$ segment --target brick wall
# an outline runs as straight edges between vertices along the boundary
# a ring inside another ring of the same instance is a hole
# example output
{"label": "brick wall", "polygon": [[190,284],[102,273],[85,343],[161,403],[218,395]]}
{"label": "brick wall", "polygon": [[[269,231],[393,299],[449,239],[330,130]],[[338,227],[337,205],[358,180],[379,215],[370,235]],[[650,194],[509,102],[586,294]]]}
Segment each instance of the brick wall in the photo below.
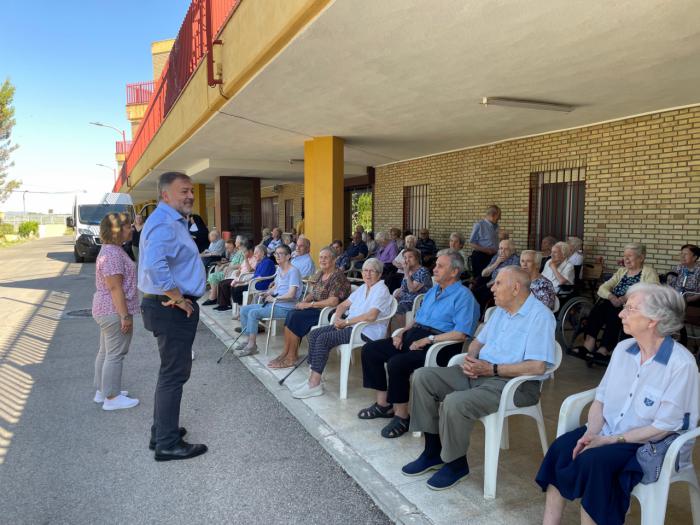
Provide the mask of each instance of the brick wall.
{"label": "brick wall", "polygon": [[285,200],[292,199],[293,201],[294,227],[301,220],[302,198],[304,195],[303,184],[299,183],[283,184],[280,191],[274,191],[272,187],[261,187],[261,198],[274,197],[278,197],[278,225],[284,230],[285,219],[284,215],[285,211]]}
{"label": "brick wall", "polygon": [[403,203],[403,186],[429,183],[430,233],[440,246],[446,246],[450,232],[458,230],[468,235],[474,222],[480,218],[488,204],[496,202],[503,210],[501,225],[508,230],[520,250],[527,245],[530,172],[567,166],[584,166],[586,170],[584,237],[586,256],[605,256],[608,268],[614,265],[627,242],[641,242],[647,245],[648,253],[647,261],[663,273],[676,261],[680,247],[685,242],[700,243],[700,106],[653,114],[583,128],[516,140],[387,165],[376,169],[375,202],[375,226],[378,231],[402,225]]}

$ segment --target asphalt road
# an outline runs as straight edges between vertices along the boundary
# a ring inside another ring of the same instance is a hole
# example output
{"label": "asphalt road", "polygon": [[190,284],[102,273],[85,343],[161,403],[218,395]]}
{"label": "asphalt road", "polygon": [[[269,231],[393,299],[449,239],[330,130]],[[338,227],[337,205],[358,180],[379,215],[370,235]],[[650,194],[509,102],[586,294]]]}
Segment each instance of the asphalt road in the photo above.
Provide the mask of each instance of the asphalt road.
{"label": "asphalt road", "polygon": [[307,523],[390,523],[387,517],[269,392],[232,356],[219,366],[214,362],[224,347],[201,323],[194,346],[197,356],[183,399],[180,423],[189,430],[188,440],[208,444],[210,451],[205,456],[185,461],[156,463],[147,447],[158,364],[156,342],[137,317],[133,342],[124,366],[123,387],[142,402],[137,408],[105,413],[93,400],[92,375],[99,331],[91,317],[68,317],[68,313],[90,308],[94,284],[94,263],[73,264],[71,239],[66,237],[33,241],[16,247],[0,249],[0,524],[184,523]]}

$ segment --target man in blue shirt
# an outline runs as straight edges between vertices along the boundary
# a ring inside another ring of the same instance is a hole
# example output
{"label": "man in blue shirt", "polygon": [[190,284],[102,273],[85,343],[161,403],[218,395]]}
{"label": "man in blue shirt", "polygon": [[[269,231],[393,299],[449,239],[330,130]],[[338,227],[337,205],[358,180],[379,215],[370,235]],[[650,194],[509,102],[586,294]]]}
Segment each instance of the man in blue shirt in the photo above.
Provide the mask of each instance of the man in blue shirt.
{"label": "man in blue shirt", "polygon": [[359,268],[361,267],[362,263],[368,256],[368,248],[366,243],[362,239],[362,233],[359,231],[354,231],[351,244],[347,248],[344,255],[346,256],[352,266]]}
{"label": "man in blue shirt", "polygon": [[193,185],[188,175],[176,172],[167,172],[160,176],[158,184],[160,203],[148,219],[141,233],[138,275],[138,287],[143,293],[142,309],[145,328],[157,338],[161,362],[155,396],[154,417],[149,448],[155,451],[155,461],[181,460],[204,454],[207,450],[206,445],[188,443],[181,439],[187,431],[178,425],[183,386],[191,373],[192,349],[199,318],[199,307],[196,300],[205,292],[205,271],[195,243],[190,236],[186,216],[191,213],[194,201]]}
{"label": "man in blue shirt", "polygon": [[[530,280],[527,271],[515,266],[508,266],[499,272],[492,288],[497,308],[491,319],[470,345],[463,365],[444,368],[433,367],[420,369],[414,375],[410,430],[424,432],[425,449],[418,459],[404,466],[401,471],[408,476],[416,476],[432,470],[438,470],[427,482],[429,488],[436,490],[449,488],[467,476],[469,472],[466,456],[474,424],[479,418],[498,411],[502,391],[510,378],[526,375],[542,375],[555,359],[554,335],[555,319],[550,309],[529,293]],[[513,400],[517,406],[529,406],[536,403],[540,394],[539,380],[522,383]]]}
{"label": "man in blue shirt", "polygon": [[490,205],[487,210],[484,218],[474,224],[469,241],[473,250],[471,255],[472,265],[472,270],[475,276],[480,276],[483,270],[489,263],[493,255],[497,253],[499,240],[498,231],[498,222],[501,216],[501,211],[499,207],[495,205]]}
{"label": "man in blue shirt", "polygon": [[392,438],[402,436],[409,428],[408,406],[411,374],[418,368],[423,367],[428,349],[434,343],[452,341],[458,343],[440,350],[437,361],[440,366],[445,366],[451,357],[460,352],[464,340],[475,333],[479,317],[479,308],[471,292],[461,284],[459,278],[464,269],[464,260],[458,252],[451,250],[442,250],[438,255],[433,273],[436,283],[427,293],[413,323],[404,328],[396,337],[367,343],[362,349],[363,385],[376,390],[376,403],[357,414],[360,419],[373,419],[377,417],[393,418],[381,432],[383,437]]}

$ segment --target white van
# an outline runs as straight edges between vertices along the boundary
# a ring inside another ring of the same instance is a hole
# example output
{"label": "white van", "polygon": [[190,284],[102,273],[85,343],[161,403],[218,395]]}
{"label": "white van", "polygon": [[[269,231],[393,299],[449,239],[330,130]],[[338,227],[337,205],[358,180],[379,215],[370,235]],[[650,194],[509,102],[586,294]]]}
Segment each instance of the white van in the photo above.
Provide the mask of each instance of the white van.
{"label": "white van", "polygon": [[127,212],[133,219],[134,211],[131,195],[121,193],[108,193],[92,194],[85,193],[76,195],[72,217],[67,218],[67,225],[75,229],[74,257],[76,262],[83,262],[87,259],[94,260],[100,251],[101,243],[99,232],[99,225],[101,221],[108,213],[117,212]]}

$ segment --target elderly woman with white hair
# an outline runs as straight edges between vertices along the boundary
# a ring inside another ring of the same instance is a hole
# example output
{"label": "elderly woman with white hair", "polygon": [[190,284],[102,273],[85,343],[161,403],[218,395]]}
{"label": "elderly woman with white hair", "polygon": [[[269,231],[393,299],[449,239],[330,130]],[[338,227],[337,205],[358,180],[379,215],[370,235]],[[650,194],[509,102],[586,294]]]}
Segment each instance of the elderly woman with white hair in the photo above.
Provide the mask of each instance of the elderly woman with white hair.
{"label": "elderly woman with white hair", "polygon": [[[605,365],[609,360],[611,351],[618,341],[621,325],[619,315],[628,298],[628,291],[631,286],[640,282],[658,285],[659,281],[656,271],[650,266],[644,264],[646,253],[646,248],[643,244],[631,243],[625,246],[623,254],[623,266],[607,281],[600,286],[597,293],[600,298],[591,311],[584,330],[585,337],[583,346],[574,349],[574,355]],[[597,337],[602,329],[602,335],[598,349],[595,348]]]}
{"label": "elderly woman with white hair", "polygon": [[[581,498],[581,524],[624,524],[632,490],[644,475],[636,456],[637,449],[646,442],[660,440],[672,433],[693,429],[697,426],[698,416],[699,377],[695,359],[687,349],[670,337],[683,326],[685,304],[679,293],[669,287],[640,283],[629,287],[626,303],[619,315],[625,333],[631,336],[618,344],[590,408],[587,425],[562,435],[550,446],[535,480],[547,494],[543,524],[551,525],[560,523],[566,501]],[[686,465],[690,460],[690,449],[681,449],[680,462]]]}
{"label": "elderly woman with white hair", "polygon": [[530,278],[530,290],[533,295],[551,310],[554,310],[556,297],[556,293],[552,282],[546,278],[542,276],[539,270],[542,257],[542,254],[533,250],[523,250],[520,256],[520,267],[527,271]]}
{"label": "elderly woman with white hair", "polygon": [[362,332],[362,339],[367,342],[383,338],[386,332],[389,319],[378,321],[378,319],[387,317],[391,313],[392,297],[381,278],[384,265],[375,258],[370,258],[362,265],[362,278],[364,283],[336,308],[334,324],[311,331],[308,337],[309,348],[308,359],[311,371],[309,379],[292,392],[293,397],[300,399],[323,395],[321,377],[332,347],[349,343],[353,325],[362,322],[369,322]]}
{"label": "elderly woman with white hair", "polygon": [[546,262],[542,271],[542,276],[548,279],[552,284],[556,293],[560,292],[561,286],[566,285],[573,285],[575,280],[575,271],[574,267],[568,260],[570,253],[569,245],[565,242],[560,241],[554,244],[551,249],[551,258]]}

